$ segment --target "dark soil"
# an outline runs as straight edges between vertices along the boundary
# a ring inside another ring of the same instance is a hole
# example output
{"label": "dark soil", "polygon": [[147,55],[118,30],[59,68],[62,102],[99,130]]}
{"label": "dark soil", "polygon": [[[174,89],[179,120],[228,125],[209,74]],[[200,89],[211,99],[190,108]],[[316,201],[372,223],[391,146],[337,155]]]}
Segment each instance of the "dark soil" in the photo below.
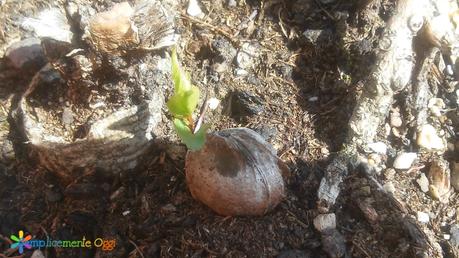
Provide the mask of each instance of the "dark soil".
{"label": "dark soil", "polygon": [[[13,96],[23,92],[31,77],[17,72],[2,61],[0,65],[0,141],[14,142],[15,156],[7,162],[0,163],[0,257],[13,257],[15,253],[9,249],[9,236],[22,230],[38,239],[46,238],[75,240],[103,238],[116,241],[116,247],[110,251],[81,248],[50,248],[42,250],[47,257],[328,257],[322,249],[320,235],[314,228],[312,221],[316,215],[316,194],[325,165],[345,141],[347,122],[362,86],[356,82],[364,78],[375,58],[373,51],[379,35],[393,8],[392,1],[373,1],[370,7],[359,1],[341,1],[328,5],[309,0],[283,1],[237,1],[239,6],[229,7],[225,1],[200,0],[206,16],[202,19],[186,16],[186,1],[180,4],[177,30],[181,35],[178,47],[179,58],[195,84],[204,92],[222,101],[220,106],[208,116],[213,130],[243,126],[257,130],[273,145],[281,159],[290,167],[291,174],[287,181],[287,197],[274,211],[262,217],[220,217],[192,198],[187,188],[184,173],[185,147],[181,145],[168,124],[163,131],[170,136],[165,143],[155,146],[138,169],[114,175],[109,171],[97,170],[83,171],[82,176],[63,186],[56,175],[40,166],[12,119],[5,119],[18,99]],[[349,177],[337,205],[337,228],[345,237],[349,257],[414,257],[411,240],[392,217],[384,201],[361,175],[356,173]],[[410,207],[447,214],[450,222],[457,218],[455,209],[443,209],[419,190],[409,175],[397,174],[394,180]],[[12,24],[17,15],[33,15],[47,1],[20,6],[8,1],[0,9],[0,37],[9,31],[22,35],[20,30]],[[60,131],[66,129],[60,122],[67,92],[41,89],[32,97],[42,106],[54,110],[56,123],[49,126]],[[247,68],[248,75],[236,75],[238,63],[233,59],[246,42],[256,48],[253,66]],[[79,106],[71,106],[81,119],[73,130],[87,121],[90,108],[86,105],[82,111]],[[379,218],[375,220],[363,211],[362,202],[373,208]],[[114,3],[107,0],[92,5],[98,10],[103,10]],[[320,29],[320,36],[313,40],[302,33]],[[431,228],[441,237],[440,221],[436,221]],[[98,98],[110,95],[110,91],[94,91]],[[6,36],[1,39],[6,45],[12,37]],[[30,257],[33,251],[26,251],[22,257]],[[170,85],[166,99],[172,91],[172,81]],[[113,92],[124,91],[118,87]],[[48,101],[57,104],[48,106]],[[255,10],[256,16],[249,18]]]}

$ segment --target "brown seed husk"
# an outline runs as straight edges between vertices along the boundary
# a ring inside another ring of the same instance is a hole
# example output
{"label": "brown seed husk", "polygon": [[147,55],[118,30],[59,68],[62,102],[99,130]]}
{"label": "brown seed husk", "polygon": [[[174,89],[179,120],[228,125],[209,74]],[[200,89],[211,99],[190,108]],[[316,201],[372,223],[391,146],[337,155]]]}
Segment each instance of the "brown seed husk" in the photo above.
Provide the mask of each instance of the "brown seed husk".
{"label": "brown seed husk", "polygon": [[262,215],[273,209],[284,197],[284,185],[282,174],[286,167],[276,155],[275,150],[258,134],[248,128],[236,128],[224,130],[208,135],[204,147],[198,151],[189,151],[186,158],[186,176],[189,189],[194,198],[201,201],[219,214],[227,216],[246,215]]}

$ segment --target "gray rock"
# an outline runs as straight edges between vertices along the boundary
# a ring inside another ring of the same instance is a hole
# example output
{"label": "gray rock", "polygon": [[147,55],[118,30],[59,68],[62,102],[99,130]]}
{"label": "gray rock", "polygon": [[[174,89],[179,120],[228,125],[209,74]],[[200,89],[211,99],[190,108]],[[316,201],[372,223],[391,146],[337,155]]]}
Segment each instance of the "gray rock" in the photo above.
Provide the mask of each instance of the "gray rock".
{"label": "gray rock", "polygon": [[334,213],[330,213],[328,214],[320,214],[314,219],[313,223],[315,228],[320,232],[322,232],[332,230],[336,228],[336,217]]}
{"label": "gray rock", "polygon": [[28,38],[12,44],[6,51],[5,56],[10,63],[17,69],[27,70],[33,73],[37,71],[46,64],[46,59],[43,52],[40,39],[36,38]]}
{"label": "gray rock", "polygon": [[459,224],[456,224],[452,226],[450,230],[451,238],[450,240],[452,245],[456,247],[459,247]]}
{"label": "gray rock", "polygon": [[337,258],[342,257],[345,253],[346,251],[345,240],[344,238],[338,230],[334,229],[321,234],[322,249],[330,256],[328,257]]}
{"label": "gray rock", "polygon": [[262,113],[264,110],[263,104],[263,100],[259,97],[251,93],[237,90],[237,91],[232,92],[229,98],[229,104],[230,104],[229,108],[231,116],[236,119],[240,119],[244,117],[255,115]]}

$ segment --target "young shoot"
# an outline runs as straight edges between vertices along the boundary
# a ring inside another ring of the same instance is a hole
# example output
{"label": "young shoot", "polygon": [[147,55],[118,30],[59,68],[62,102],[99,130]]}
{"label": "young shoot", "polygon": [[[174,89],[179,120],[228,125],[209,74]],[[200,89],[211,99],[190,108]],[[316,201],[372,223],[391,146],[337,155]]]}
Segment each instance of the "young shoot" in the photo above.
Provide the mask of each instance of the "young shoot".
{"label": "young shoot", "polygon": [[203,116],[205,112],[206,100],[201,109],[200,115],[196,123],[194,121],[192,116],[197,106],[199,100],[200,92],[198,88],[191,84],[190,75],[182,70],[179,64],[175,48],[172,53],[171,67],[172,78],[174,85],[174,94],[167,102],[167,106],[173,117],[174,128],[181,139],[190,150],[199,150],[205,143],[206,132],[208,128],[208,125],[202,124]]}

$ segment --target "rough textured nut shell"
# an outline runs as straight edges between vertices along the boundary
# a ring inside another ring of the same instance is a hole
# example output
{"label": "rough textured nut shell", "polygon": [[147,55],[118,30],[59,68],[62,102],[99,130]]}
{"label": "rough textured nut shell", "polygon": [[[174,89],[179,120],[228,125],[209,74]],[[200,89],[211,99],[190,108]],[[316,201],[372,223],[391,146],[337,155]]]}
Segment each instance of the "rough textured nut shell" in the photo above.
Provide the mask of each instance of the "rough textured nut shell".
{"label": "rough textured nut shell", "polygon": [[186,159],[186,178],[191,193],[195,199],[199,200],[221,215],[229,216],[242,215],[262,215],[273,209],[282,199],[284,195],[284,185],[282,174],[288,170],[281,160],[277,157],[274,149],[257,133],[247,128],[237,128],[224,130],[208,135],[205,146],[201,150],[188,153]]}

